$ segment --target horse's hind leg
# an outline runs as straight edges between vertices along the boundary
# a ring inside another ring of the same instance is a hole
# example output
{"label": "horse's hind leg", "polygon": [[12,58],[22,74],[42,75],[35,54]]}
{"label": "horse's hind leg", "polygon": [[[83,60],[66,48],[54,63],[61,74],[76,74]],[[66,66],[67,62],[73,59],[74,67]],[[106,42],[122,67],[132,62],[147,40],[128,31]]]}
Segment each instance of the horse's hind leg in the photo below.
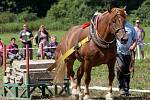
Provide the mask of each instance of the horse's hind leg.
{"label": "horse's hind leg", "polygon": [[76,100],[82,100],[83,97],[82,96],[80,85],[81,83],[81,79],[84,73],[84,65],[82,61],[81,64],[77,71],[77,83],[73,89],[72,90],[72,95],[75,96]]}
{"label": "horse's hind leg", "polygon": [[108,90],[109,88],[108,92],[109,91],[107,95],[106,96],[106,100],[111,100],[112,98],[112,85],[115,75],[114,69],[115,61],[116,60],[112,61],[106,65],[108,65],[109,74],[108,79],[109,77],[109,87]]}
{"label": "horse's hind leg", "polygon": [[69,77],[71,84],[71,88],[73,88],[77,85],[76,84],[74,80],[74,74],[75,74],[73,70],[73,66],[75,59],[71,58],[67,59],[65,61],[67,69],[67,76]]}

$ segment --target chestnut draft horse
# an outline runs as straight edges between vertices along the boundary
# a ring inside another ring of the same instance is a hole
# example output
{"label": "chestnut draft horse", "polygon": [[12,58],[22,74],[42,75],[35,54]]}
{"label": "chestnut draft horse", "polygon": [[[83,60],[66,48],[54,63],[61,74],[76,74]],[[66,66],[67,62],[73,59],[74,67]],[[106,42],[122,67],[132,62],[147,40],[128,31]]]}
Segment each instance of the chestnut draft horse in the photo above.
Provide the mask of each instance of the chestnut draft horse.
{"label": "chestnut draft horse", "polygon": [[[89,26],[84,29],[80,26],[75,26],[70,29],[65,35],[62,39],[61,43],[59,44],[55,54],[56,54],[56,59],[55,67],[58,67],[56,71],[56,75],[55,77],[59,76],[63,76],[64,74],[65,67],[63,69],[62,66],[67,66],[67,74],[69,77],[71,82],[72,90],[72,94],[80,94],[80,84],[83,73],[85,76],[85,84],[84,97],[85,99],[89,98],[89,85],[91,78],[91,68],[97,65],[106,64],[108,65],[109,73],[109,91],[108,95],[111,96],[112,90],[112,85],[114,78],[115,74],[114,71],[114,67],[116,59],[116,38],[124,43],[127,41],[127,35],[124,28],[125,18],[126,20],[125,9],[123,8],[113,8],[103,13],[98,13],[92,20],[90,26]],[[74,75],[73,66],[74,62],[77,58],[81,63],[81,64],[77,72],[77,79],[75,82]],[[73,48],[77,48],[73,51],[69,55],[65,56],[63,61],[62,60],[58,59],[67,53],[66,52],[72,49]],[[86,43],[81,43],[81,45],[80,46],[76,45],[86,38],[88,37],[88,41],[84,42]],[[57,78],[55,78],[55,80],[60,80]],[[62,65],[59,68],[58,65]],[[51,68],[47,69],[50,70]]]}

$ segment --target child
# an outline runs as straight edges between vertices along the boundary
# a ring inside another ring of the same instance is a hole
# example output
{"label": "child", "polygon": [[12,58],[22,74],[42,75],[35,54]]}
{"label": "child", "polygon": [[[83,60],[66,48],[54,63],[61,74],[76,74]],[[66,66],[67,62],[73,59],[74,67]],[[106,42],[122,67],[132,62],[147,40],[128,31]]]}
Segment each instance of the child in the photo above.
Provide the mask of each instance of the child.
{"label": "child", "polygon": [[58,44],[57,39],[58,38],[54,35],[51,35],[50,39],[49,48],[50,46],[49,53],[50,54],[48,54],[51,59],[54,59],[55,55],[55,51]]}

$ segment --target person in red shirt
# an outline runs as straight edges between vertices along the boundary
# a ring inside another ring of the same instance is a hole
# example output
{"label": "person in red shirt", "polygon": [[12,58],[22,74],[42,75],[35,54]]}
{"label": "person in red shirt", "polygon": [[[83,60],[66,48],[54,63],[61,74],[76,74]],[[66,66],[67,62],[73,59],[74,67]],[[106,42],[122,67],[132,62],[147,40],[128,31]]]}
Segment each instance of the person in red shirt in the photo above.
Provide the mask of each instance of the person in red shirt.
{"label": "person in red shirt", "polygon": [[0,37],[0,52],[4,51],[3,50],[2,47],[3,49],[3,43]]}
{"label": "person in red shirt", "polygon": [[4,64],[3,63],[3,43],[0,37],[0,65]]}
{"label": "person in red shirt", "polygon": [[9,45],[8,46],[8,56],[10,59],[10,63],[11,65],[14,59],[19,59],[19,54],[18,45],[15,43],[16,39],[15,38],[11,38],[11,41]]}

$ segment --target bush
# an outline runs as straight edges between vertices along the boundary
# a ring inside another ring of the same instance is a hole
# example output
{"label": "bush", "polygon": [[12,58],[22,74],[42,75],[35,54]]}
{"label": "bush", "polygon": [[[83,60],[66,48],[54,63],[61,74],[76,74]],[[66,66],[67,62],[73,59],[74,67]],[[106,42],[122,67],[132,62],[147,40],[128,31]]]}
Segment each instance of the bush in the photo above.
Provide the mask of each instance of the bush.
{"label": "bush", "polygon": [[13,13],[7,12],[1,12],[0,15],[0,23],[6,23],[15,22],[17,18],[17,15]]}
{"label": "bush", "polygon": [[50,19],[54,20],[56,23],[56,20],[59,24],[60,22],[60,26],[63,22],[63,26],[65,29],[69,26],[66,25],[74,25],[81,24],[86,21],[89,21],[93,13],[95,12],[94,9],[92,9],[85,4],[85,1],[81,0],[61,0],[63,1],[59,1],[57,5],[56,4],[52,6],[50,10],[48,11],[47,16]]}
{"label": "bush", "polygon": [[[0,33],[13,32],[19,32],[22,28],[23,24],[25,23],[23,22],[18,22],[20,23],[12,22],[14,23],[10,23],[0,24]],[[26,22],[25,21],[26,25],[27,23],[31,31],[35,31],[33,30],[37,31],[38,30],[40,25],[42,24],[46,26],[48,30],[49,29],[53,26],[52,25],[51,23],[50,25],[48,19],[43,18],[45,19],[41,19],[34,21]]]}
{"label": "bush", "polygon": [[28,11],[24,11],[24,12],[18,14],[18,22],[27,22],[37,20],[38,18],[36,13],[28,13]]}
{"label": "bush", "polygon": [[130,20],[134,23],[136,19],[140,19],[142,21],[142,25],[145,26],[149,26],[150,24],[150,10],[149,12],[150,8],[150,1],[146,0],[148,1],[144,1],[143,3],[138,9],[131,12],[132,13],[131,16],[132,19]]}

